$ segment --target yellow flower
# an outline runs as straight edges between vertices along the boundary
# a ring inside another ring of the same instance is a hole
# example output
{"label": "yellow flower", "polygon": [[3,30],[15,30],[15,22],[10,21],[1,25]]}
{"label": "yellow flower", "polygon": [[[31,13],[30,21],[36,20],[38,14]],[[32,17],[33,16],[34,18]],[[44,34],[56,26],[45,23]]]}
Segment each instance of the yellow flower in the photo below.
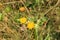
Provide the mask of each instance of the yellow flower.
{"label": "yellow flower", "polygon": [[21,17],[23,18],[20,18],[20,22],[22,23],[26,23],[27,19],[25,17]]}
{"label": "yellow flower", "polygon": [[34,28],[35,25],[34,22],[28,22],[27,24],[27,28],[30,29]]}

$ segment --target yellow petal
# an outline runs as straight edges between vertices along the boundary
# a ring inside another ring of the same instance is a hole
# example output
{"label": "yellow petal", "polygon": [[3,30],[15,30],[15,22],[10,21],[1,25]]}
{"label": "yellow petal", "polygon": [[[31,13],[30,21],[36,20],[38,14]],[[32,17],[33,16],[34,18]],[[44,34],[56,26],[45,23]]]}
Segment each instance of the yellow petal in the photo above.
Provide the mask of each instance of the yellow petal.
{"label": "yellow petal", "polygon": [[34,22],[28,22],[27,27],[29,29],[30,29],[34,28],[34,24],[35,26]]}
{"label": "yellow petal", "polygon": [[20,18],[20,22],[22,23],[26,23],[27,19],[25,17],[21,17],[23,18]]}

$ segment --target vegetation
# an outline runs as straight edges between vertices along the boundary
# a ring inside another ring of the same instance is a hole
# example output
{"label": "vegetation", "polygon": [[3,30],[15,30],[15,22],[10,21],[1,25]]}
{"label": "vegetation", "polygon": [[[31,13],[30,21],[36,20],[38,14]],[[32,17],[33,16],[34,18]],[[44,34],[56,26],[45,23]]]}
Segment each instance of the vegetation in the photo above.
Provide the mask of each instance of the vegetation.
{"label": "vegetation", "polygon": [[60,40],[60,0],[0,0],[0,40]]}

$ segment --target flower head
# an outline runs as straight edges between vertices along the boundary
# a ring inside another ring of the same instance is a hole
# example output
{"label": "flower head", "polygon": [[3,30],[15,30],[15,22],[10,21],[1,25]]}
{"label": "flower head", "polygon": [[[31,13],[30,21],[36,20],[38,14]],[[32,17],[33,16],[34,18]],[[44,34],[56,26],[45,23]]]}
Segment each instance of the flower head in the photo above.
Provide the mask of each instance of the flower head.
{"label": "flower head", "polygon": [[34,28],[35,25],[34,22],[28,22],[27,24],[27,28],[30,29]]}
{"label": "flower head", "polygon": [[26,11],[25,10],[25,7],[21,7],[18,9],[22,12]]}
{"label": "flower head", "polygon": [[20,18],[20,22],[22,23],[26,23],[27,19],[25,17],[21,17],[23,18]]}

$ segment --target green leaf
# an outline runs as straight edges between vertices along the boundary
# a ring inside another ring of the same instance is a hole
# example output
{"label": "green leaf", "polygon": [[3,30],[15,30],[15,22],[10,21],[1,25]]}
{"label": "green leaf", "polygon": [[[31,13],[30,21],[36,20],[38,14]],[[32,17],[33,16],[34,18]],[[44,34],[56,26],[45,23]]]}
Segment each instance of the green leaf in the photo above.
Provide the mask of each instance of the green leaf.
{"label": "green leaf", "polygon": [[47,21],[47,17],[43,17],[42,19],[43,21]]}
{"label": "green leaf", "polygon": [[0,22],[2,19],[2,13],[0,13]]}
{"label": "green leaf", "polygon": [[44,22],[45,22],[49,19],[46,17],[41,17],[39,23],[40,26],[42,26]]}
{"label": "green leaf", "polygon": [[39,3],[39,0],[36,0],[36,3]]}
{"label": "green leaf", "polygon": [[30,21],[34,21],[34,17],[28,17],[29,22]]}
{"label": "green leaf", "polygon": [[46,38],[43,40],[50,40],[50,34],[47,34]]}
{"label": "green leaf", "polygon": [[6,6],[5,11],[6,12],[10,12],[11,11],[11,7],[10,6]]}

